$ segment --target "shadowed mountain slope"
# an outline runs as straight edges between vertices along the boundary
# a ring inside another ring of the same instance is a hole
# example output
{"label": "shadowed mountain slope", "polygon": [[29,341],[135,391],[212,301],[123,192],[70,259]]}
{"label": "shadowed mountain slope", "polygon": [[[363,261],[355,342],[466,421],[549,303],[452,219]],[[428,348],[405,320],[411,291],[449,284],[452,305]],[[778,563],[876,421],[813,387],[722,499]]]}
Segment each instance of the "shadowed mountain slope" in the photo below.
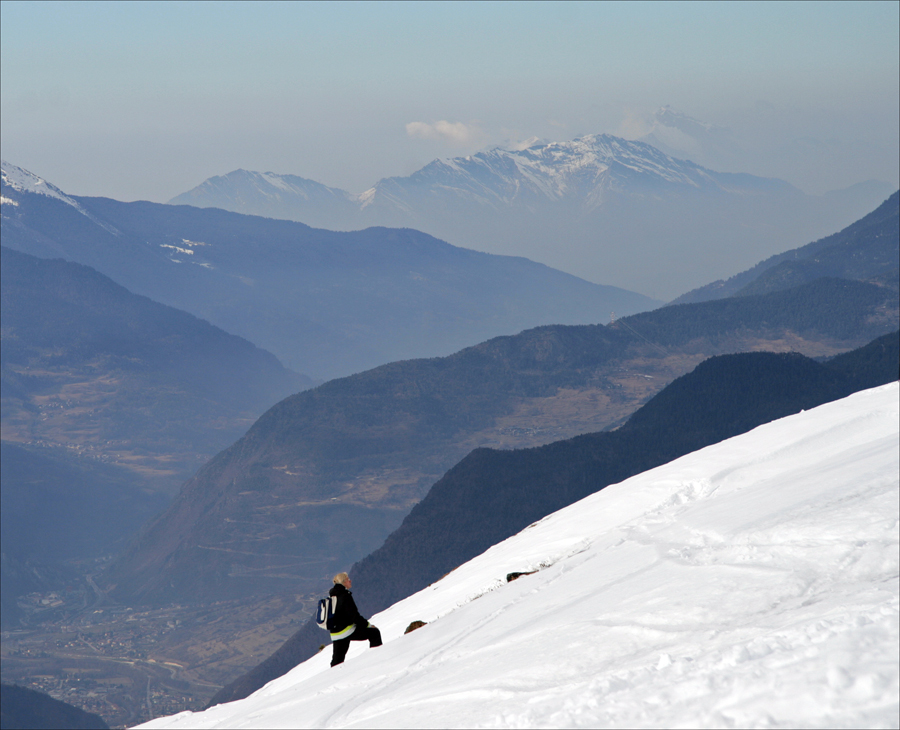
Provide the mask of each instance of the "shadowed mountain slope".
{"label": "shadowed mountain slope", "polygon": [[207,457],[240,436],[258,415],[274,402],[309,385],[309,380],[285,369],[274,356],[191,315],[133,294],[89,267],[60,260],[41,259],[2,247],[2,383],[4,440],[63,447],[124,464],[142,472],[156,471],[161,479],[182,481]]}
{"label": "shadowed mountain slope", "polygon": [[4,683],[0,689],[0,716],[3,730],[104,730],[109,727],[99,715],[86,712],[70,704],[57,700],[46,694],[15,685]]}
{"label": "shadowed mountain slope", "polygon": [[[589,434],[535,448],[511,451],[476,449],[439,480],[379,549],[351,567],[357,603],[367,617],[440,579],[444,574],[535,521],[606,486],[775,419],[897,379],[900,362],[900,333],[895,332],[823,365],[796,353],[749,353],[715,357],[702,363],[692,372],[674,381],[632,416],[619,431]],[[315,653],[326,637],[311,619],[269,659],[216,694],[210,705],[243,698]]]}

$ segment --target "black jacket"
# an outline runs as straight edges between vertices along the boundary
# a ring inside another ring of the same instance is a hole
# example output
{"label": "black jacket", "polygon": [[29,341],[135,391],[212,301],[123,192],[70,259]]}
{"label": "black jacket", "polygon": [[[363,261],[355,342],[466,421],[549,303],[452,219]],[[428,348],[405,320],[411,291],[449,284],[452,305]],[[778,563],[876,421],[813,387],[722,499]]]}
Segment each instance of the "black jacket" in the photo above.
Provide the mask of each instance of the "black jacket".
{"label": "black jacket", "polygon": [[338,596],[337,604],[334,616],[336,629],[334,633],[341,631],[354,623],[359,628],[365,628],[368,624],[368,620],[360,614],[350,591],[343,584],[335,584],[329,592],[329,596]]}

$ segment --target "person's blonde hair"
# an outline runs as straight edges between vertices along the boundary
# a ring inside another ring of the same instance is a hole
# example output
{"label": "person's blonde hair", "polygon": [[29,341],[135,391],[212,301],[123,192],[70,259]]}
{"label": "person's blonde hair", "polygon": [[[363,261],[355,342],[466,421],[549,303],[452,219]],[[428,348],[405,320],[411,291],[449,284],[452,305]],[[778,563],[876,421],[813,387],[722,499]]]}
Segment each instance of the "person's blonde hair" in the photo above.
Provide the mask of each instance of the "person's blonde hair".
{"label": "person's blonde hair", "polygon": [[334,576],[333,580],[334,584],[344,584],[349,577],[346,572],[340,572]]}

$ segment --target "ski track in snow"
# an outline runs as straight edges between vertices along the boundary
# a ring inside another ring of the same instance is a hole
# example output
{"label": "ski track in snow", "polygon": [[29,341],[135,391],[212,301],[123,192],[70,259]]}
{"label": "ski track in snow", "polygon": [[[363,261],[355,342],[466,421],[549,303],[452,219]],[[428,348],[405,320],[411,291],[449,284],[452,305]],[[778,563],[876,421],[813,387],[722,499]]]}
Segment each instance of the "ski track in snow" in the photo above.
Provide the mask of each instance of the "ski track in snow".
{"label": "ski track in snow", "polygon": [[[896,382],[768,424],[612,486],[543,519],[372,619],[382,630],[386,644],[376,651],[354,643],[344,665],[329,670],[329,648],[242,701],[153,721],[147,727],[893,727],[900,725],[898,557],[900,387]],[[407,637],[401,634],[412,619],[429,623]],[[507,572],[540,570],[506,585]]]}

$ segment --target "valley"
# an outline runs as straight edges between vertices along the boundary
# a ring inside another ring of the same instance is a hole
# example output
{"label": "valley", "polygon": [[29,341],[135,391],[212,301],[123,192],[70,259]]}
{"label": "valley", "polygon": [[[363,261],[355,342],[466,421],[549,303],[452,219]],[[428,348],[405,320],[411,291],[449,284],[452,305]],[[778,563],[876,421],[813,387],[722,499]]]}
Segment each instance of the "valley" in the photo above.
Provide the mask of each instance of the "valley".
{"label": "valley", "polygon": [[174,605],[149,610],[116,604],[91,587],[89,575],[82,584],[42,594],[31,594],[19,600],[28,626],[2,633],[2,680],[43,692],[105,718],[112,728],[131,726],[152,718],[203,707],[217,690],[235,676],[251,669],[280,645],[312,612],[316,596],[284,595],[261,600],[238,600],[193,607]]}
{"label": "valley", "polygon": [[[164,444],[149,434],[141,438],[122,438],[129,430],[118,415],[117,401],[127,399],[129,385],[126,374],[111,372],[98,364],[82,373],[35,367],[9,367],[11,377],[25,377],[41,380],[41,388],[28,399],[5,399],[0,431],[3,441],[35,449],[54,451],[124,468],[159,492],[173,496],[187,478],[216,453],[195,442],[166,438]],[[222,446],[226,445],[228,438],[246,430],[255,421],[255,414],[246,412],[228,415],[194,427],[207,429],[207,435],[223,431]]]}

